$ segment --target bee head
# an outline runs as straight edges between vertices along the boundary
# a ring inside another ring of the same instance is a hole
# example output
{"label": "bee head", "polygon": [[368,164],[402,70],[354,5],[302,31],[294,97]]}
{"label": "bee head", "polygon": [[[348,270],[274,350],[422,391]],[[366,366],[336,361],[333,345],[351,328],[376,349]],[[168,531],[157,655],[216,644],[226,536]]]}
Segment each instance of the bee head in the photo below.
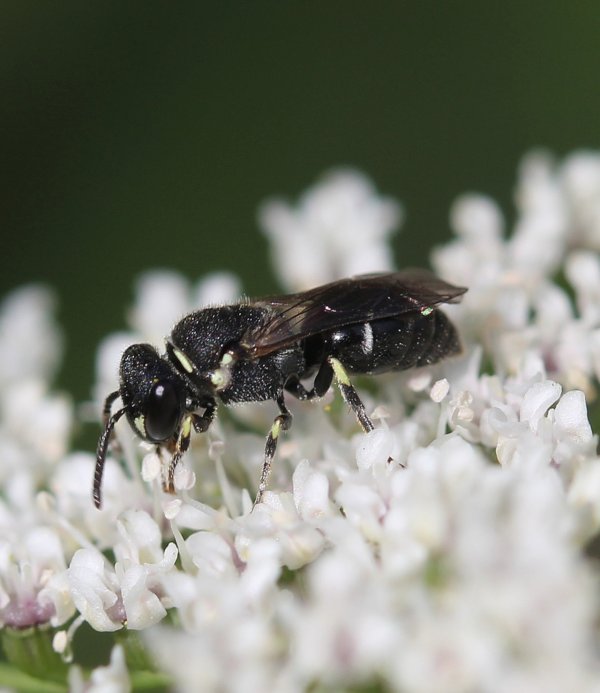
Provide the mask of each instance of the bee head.
{"label": "bee head", "polygon": [[[105,406],[105,427],[98,443],[93,488],[93,499],[96,507],[100,509],[102,502],[101,490],[104,465],[110,442],[116,423],[125,414],[131,426],[143,439],[156,443],[163,443],[171,438],[179,431],[184,413],[186,400],[186,388],[180,378],[150,344],[136,344],[129,347],[123,354],[120,365],[120,389],[108,395]],[[119,395],[124,405],[110,416],[111,404]]]}
{"label": "bee head", "polygon": [[159,355],[155,348],[148,344],[136,344],[129,347],[123,354],[120,365],[120,393],[126,415],[131,426],[142,438],[151,442],[160,443],[169,440],[179,429],[185,408],[186,388],[180,377],[175,373],[166,360]]}

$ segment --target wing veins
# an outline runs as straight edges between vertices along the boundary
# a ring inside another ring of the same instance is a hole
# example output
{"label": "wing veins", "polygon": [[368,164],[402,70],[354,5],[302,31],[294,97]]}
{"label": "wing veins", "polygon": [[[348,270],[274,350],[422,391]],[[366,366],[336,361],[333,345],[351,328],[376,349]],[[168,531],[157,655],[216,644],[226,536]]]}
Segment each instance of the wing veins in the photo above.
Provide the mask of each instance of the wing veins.
{"label": "wing veins", "polygon": [[[309,336],[348,325],[382,318],[399,316],[429,307],[433,308],[443,303],[457,302],[466,289],[451,285],[425,270],[406,270],[402,272],[364,275],[327,284],[305,292],[283,296],[268,297],[257,302],[275,311],[275,315],[260,327],[250,331],[246,336],[245,345],[253,357],[259,357],[285,347]],[[327,301],[336,298],[338,306],[327,312]],[[344,306],[348,294],[354,298],[355,302]],[[372,296],[381,290],[382,294],[377,300]],[[364,298],[359,302],[362,293]],[[386,311],[386,303],[390,304]],[[308,326],[313,321],[313,327]]]}

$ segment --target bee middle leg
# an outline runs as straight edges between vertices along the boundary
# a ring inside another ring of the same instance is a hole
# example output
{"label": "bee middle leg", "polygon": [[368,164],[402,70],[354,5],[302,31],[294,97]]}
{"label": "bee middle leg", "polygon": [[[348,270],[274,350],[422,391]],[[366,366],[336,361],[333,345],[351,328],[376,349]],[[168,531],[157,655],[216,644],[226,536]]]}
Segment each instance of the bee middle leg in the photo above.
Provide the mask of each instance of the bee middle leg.
{"label": "bee middle leg", "polygon": [[321,364],[313,382],[313,386],[311,390],[307,390],[302,384],[296,375],[289,378],[285,385],[285,389],[298,399],[302,401],[308,401],[313,399],[322,397],[327,391],[331,385],[334,373],[333,368],[327,360]]}
{"label": "bee middle leg", "polygon": [[163,485],[163,490],[168,493],[175,494],[174,479],[175,470],[183,455],[188,449],[190,442],[192,425],[196,432],[202,433],[207,430],[214,419],[216,411],[216,404],[210,403],[206,408],[202,415],[196,414],[191,414],[184,419],[178,436],[175,443],[172,456],[168,468],[167,478]]}
{"label": "bee middle leg", "polygon": [[365,407],[356,390],[351,383],[347,372],[340,361],[336,357],[329,356],[321,365],[314,380],[312,389],[308,391],[296,377],[289,378],[284,388],[301,401],[306,401],[323,396],[329,388],[334,377],[338,385],[343,398],[355,415],[364,432],[369,432],[375,428],[366,411]]}
{"label": "bee middle leg", "polygon": [[282,430],[289,430],[292,422],[292,416],[285,404],[283,396],[283,392],[281,392],[276,399],[280,413],[275,419],[266,440],[264,461],[256,498],[252,507],[254,507],[261,502],[265,491],[267,487],[267,483],[277,446],[279,435]]}

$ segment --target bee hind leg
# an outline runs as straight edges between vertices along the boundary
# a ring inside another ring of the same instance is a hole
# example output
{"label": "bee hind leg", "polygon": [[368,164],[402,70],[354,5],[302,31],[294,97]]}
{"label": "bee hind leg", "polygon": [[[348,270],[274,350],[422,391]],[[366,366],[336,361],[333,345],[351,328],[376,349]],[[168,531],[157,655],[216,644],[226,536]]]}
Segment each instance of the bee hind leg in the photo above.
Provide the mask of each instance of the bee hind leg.
{"label": "bee hind leg", "polygon": [[367,433],[374,429],[374,425],[366,412],[365,406],[359,396],[357,391],[351,383],[347,372],[339,360],[330,356],[328,360],[343,398],[347,405],[351,408],[364,432]]}
{"label": "bee hind leg", "polygon": [[[340,361],[333,357],[329,357],[334,374],[344,400],[350,406],[356,417],[364,432],[368,433],[374,429],[374,425],[366,412],[365,407],[356,390],[351,383],[347,373]],[[394,458],[388,457],[387,462],[392,463]],[[406,466],[402,463],[400,463],[401,468]]]}

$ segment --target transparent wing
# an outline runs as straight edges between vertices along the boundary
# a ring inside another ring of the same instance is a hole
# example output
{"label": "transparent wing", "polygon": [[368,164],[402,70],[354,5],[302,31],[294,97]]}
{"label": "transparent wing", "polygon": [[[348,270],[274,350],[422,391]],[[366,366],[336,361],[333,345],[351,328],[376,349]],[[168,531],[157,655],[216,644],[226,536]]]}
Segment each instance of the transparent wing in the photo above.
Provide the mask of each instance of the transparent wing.
{"label": "transparent wing", "polygon": [[432,309],[443,303],[457,302],[467,289],[451,285],[425,270],[409,269],[399,272],[363,275],[330,283],[305,292],[262,299],[254,304],[269,308],[270,315],[263,325],[248,331],[243,340],[244,346],[253,357],[259,357],[281,349],[309,336],[341,328],[345,326]]}

